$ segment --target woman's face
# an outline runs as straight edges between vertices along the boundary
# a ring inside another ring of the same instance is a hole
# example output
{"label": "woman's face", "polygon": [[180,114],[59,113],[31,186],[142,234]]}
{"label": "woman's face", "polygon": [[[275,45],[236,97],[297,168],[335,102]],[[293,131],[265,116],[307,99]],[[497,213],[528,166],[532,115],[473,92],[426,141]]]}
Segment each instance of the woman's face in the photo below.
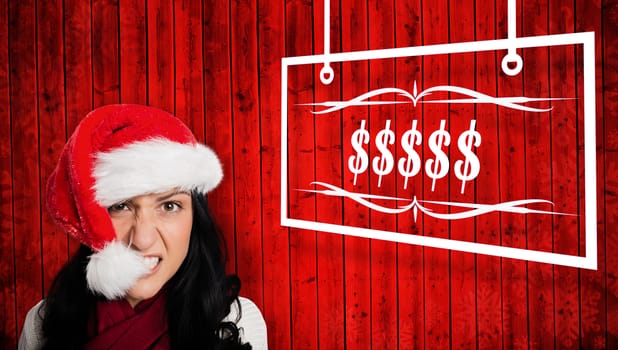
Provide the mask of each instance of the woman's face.
{"label": "woman's face", "polygon": [[163,193],[143,195],[135,197],[127,201],[113,205],[108,209],[118,240],[121,240],[147,258],[147,262],[152,266],[149,274],[143,277],[130,289],[126,298],[132,306],[143,300],[154,296],[177,271],[187,255],[193,220],[192,199],[188,193],[172,190]]}

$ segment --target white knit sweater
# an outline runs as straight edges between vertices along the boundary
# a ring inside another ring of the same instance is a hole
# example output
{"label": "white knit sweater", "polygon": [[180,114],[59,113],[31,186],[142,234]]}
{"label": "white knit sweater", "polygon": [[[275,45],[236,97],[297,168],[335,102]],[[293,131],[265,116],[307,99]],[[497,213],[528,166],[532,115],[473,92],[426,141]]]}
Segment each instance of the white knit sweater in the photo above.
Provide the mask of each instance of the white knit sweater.
{"label": "white knit sweater", "polygon": [[[242,341],[250,343],[254,350],[267,350],[267,331],[264,319],[258,307],[249,299],[243,297],[239,297],[241,308],[241,318],[236,324],[240,332]],[[38,315],[39,310],[43,303],[43,299],[28,311],[19,342],[19,350],[41,349],[44,343],[44,339],[42,333],[42,320]],[[233,322],[237,319],[238,313],[238,305],[233,302],[230,313],[224,320]]]}

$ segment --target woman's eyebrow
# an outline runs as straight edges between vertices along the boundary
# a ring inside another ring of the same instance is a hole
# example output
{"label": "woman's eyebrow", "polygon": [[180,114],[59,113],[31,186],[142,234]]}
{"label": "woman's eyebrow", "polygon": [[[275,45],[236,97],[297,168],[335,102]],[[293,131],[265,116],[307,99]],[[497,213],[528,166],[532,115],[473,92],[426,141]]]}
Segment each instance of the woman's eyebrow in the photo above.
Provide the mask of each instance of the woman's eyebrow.
{"label": "woman's eyebrow", "polygon": [[160,202],[165,201],[174,196],[180,194],[185,194],[189,195],[185,192],[181,191],[177,191],[164,195],[160,197],[156,198],[156,202]]}

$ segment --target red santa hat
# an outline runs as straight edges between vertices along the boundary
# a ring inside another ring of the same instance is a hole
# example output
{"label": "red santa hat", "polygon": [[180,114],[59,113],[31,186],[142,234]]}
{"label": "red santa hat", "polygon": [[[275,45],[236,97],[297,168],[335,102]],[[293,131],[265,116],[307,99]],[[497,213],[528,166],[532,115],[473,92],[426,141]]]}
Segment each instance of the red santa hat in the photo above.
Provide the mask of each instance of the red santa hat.
{"label": "red santa hat", "polygon": [[82,120],[62,151],[60,159],[47,184],[47,206],[53,218],[72,236],[93,249],[94,253],[89,260],[86,271],[87,282],[90,289],[110,299],[122,298],[136,281],[147,273],[149,269],[142,256],[122,242],[118,241],[107,208],[115,204],[139,195],[164,192],[173,189],[206,193],[216,187],[222,179],[222,169],[219,159],[211,149],[197,142],[193,134],[179,119],[164,111],[151,107],[136,105],[110,105],[93,110]]}

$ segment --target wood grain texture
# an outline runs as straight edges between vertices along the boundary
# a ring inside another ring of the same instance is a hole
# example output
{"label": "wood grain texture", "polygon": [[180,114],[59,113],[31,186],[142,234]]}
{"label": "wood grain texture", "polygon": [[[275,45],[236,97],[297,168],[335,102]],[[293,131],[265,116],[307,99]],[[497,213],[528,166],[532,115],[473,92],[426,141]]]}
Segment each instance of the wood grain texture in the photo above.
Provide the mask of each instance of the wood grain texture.
{"label": "wood grain texture", "polygon": [[[290,253],[291,313],[291,326],[292,348],[318,348],[317,278],[316,232],[299,229],[290,229],[289,248]],[[315,197],[306,195],[297,189],[306,189],[315,177],[315,144],[314,117],[298,109],[290,109],[288,117],[288,138],[295,140],[288,145],[288,161],[293,161],[297,164],[304,164],[303,168],[299,168],[289,171],[289,184],[288,191],[290,200],[289,211],[291,217],[307,220],[315,220]],[[286,5],[286,55],[295,56],[313,54],[312,8],[311,4],[304,1],[292,1]],[[294,92],[296,100],[300,103],[314,103],[314,90],[315,80],[312,67],[301,67],[289,73],[289,90]]]}
{"label": "wood grain texture", "polygon": [[[607,331],[612,327],[609,322],[614,322],[618,319],[611,320],[608,316],[614,306],[608,305],[608,300],[617,300],[607,293],[607,276],[613,274],[614,264],[613,255],[609,249],[607,242],[616,238],[607,220],[615,208],[615,202],[607,201],[607,195],[613,192],[607,180],[607,160],[612,158],[607,158],[605,123],[605,106],[604,102],[608,92],[615,94],[616,89],[604,89],[604,82],[607,78],[615,80],[611,75],[604,77],[605,68],[598,62],[598,58],[609,53],[602,38],[608,38],[602,25],[601,1],[576,1],[575,31],[595,31],[596,83],[596,122],[597,130],[596,134],[597,152],[597,228],[598,269],[594,271],[581,271],[581,278],[580,304],[581,308],[581,334],[580,347],[593,349],[610,348],[618,346],[618,339]],[[614,21],[614,29],[609,36],[616,44],[616,21]],[[583,86],[578,85],[578,96],[583,94]],[[581,61],[582,54],[578,52],[576,60]],[[580,207],[584,204],[584,200],[579,199]],[[578,69],[577,75],[581,76],[582,72]],[[581,145],[581,128],[579,137]],[[580,149],[580,160],[583,153]]]}
{"label": "wood grain texture", "polygon": [[[527,151],[526,147],[525,120],[524,113],[517,110],[498,108],[499,167],[499,198],[500,202],[526,197],[524,180],[526,168],[525,157]],[[502,293],[501,309],[502,313],[502,343],[517,348],[525,348],[529,342],[529,337],[526,310],[527,297],[526,262],[512,259],[501,259],[502,275],[501,283]],[[504,213],[500,215],[501,245],[519,248],[525,248],[527,243],[526,222],[525,217]],[[511,77],[506,75],[498,65],[498,79],[497,96],[520,96],[523,92],[522,74]],[[497,38],[507,37],[507,3],[496,3]],[[504,52],[499,52],[497,56],[498,63],[502,62]],[[522,35],[522,29],[518,27],[517,32],[518,37]],[[520,4],[517,10],[521,12]]]}
{"label": "wood grain texture", "polygon": [[64,68],[64,41],[62,28],[63,24],[62,1],[38,1],[37,6],[37,68],[39,73],[37,83],[38,87],[39,145],[38,149],[40,158],[39,165],[40,171],[41,225],[43,292],[48,290],[55,276],[68,259],[68,240],[66,234],[56,226],[45,208],[46,181],[53,170],[66,140]]}
{"label": "wood grain texture", "polygon": [[[594,31],[596,60],[597,214],[598,270],[590,271],[284,227],[280,226],[281,57],[322,54],[324,35],[323,2],[291,1],[52,0],[0,1],[0,320],[0,348],[15,349],[26,311],[45,294],[56,272],[79,244],[54,225],[45,210],[45,183],[64,143],[80,121],[95,106],[116,102],[149,104],[174,112],[221,157],[225,179],[208,197],[209,207],[225,238],[229,272],[241,276],[241,294],[254,299],[267,321],[270,349],[515,349],[618,349],[618,236],[613,228],[618,225],[618,124],[616,118],[618,95],[618,4],[612,0],[580,0],[517,2],[518,36]],[[447,55],[333,63],[335,79],[329,86],[318,81],[321,64],[290,67],[288,86],[288,159],[303,165],[289,170],[289,212],[293,217],[324,222],[583,256],[586,246],[584,239],[583,52],[580,46],[520,50],[525,68],[517,77],[507,77],[499,67],[506,50]],[[504,38],[507,34],[507,1],[331,0],[330,52],[342,52]],[[381,156],[374,139],[389,119],[397,141],[389,147],[396,159],[406,155],[399,140],[417,119],[424,141],[417,149],[423,162],[435,157],[427,141],[444,119],[452,140],[449,147],[442,147],[451,160],[449,175],[435,181],[423,171],[408,181],[395,170],[378,184],[378,175],[369,170],[355,181],[346,163],[355,152],[350,138],[364,120],[370,133],[369,158]],[[555,203],[554,210],[577,215],[546,215],[492,214],[450,222],[410,211],[388,217],[351,201],[296,190],[312,188],[311,181],[328,182],[355,192],[421,199],[490,204],[525,198],[547,198]],[[522,112],[489,104],[409,104],[349,108],[317,117],[303,103],[345,100],[379,87],[396,87],[412,91],[415,81],[419,90],[442,84],[469,88],[492,96],[575,97],[552,105],[551,113]],[[464,159],[456,143],[474,118],[483,143],[475,150],[482,171],[461,190],[461,181],[453,174],[454,161]]]}
{"label": "wood grain texture", "polygon": [[96,107],[108,104],[118,103],[120,98],[119,53],[119,38],[118,33],[119,27],[119,6],[117,0],[93,0],[92,5],[92,58],[93,70],[94,104]]}
{"label": "wood grain texture", "polygon": [[[422,303],[407,302],[411,300],[424,300],[424,248],[406,244],[398,244],[397,249],[397,272],[399,347],[404,348],[423,349],[425,342],[425,309]],[[395,1],[395,47],[408,47],[422,45],[421,1]],[[408,90],[414,86],[414,81],[421,85],[423,81],[420,71],[422,64],[422,59],[418,57],[396,59],[395,70],[395,85]],[[396,105],[395,113],[396,119],[397,135],[402,135],[412,127],[413,119],[422,126],[422,110],[409,104]],[[408,232],[419,235],[423,232],[423,222],[409,211],[398,215],[397,226],[399,232]],[[409,179],[408,186],[404,190],[404,178],[398,178],[397,189],[397,197],[420,196],[423,185],[423,176],[418,175]]]}
{"label": "wood grain texture", "polygon": [[[92,23],[91,19],[92,9],[90,5],[83,1],[75,0],[65,0],[64,6],[65,84],[66,116],[66,131],[69,136],[75,129],[82,118],[94,108],[93,60],[92,55]],[[69,238],[69,252],[75,252],[79,246],[78,241]]]}
{"label": "wood grain texture", "polygon": [[125,103],[146,104],[147,98],[147,74],[148,68],[147,57],[147,53],[146,2],[145,0],[124,0],[119,2],[119,26],[118,30],[119,34],[119,47],[120,55],[119,59],[120,79],[120,102]]}
{"label": "wood grain texture", "polygon": [[93,68],[91,47],[92,43],[91,8],[85,2],[77,0],[66,0],[64,4],[64,38],[65,48],[66,114],[67,134],[72,133],[81,119],[93,108],[94,95],[93,88]]}
{"label": "wood grain texture", "polygon": [[[499,306],[502,298],[501,279],[501,258],[479,255],[476,260],[477,266],[476,270],[477,342],[479,349],[501,349],[509,346],[503,346],[502,335],[503,314]],[[482,170],[476,180],[477,184],[485,184],[476,188],[476,200],[480,203],[496,203],[500,200],[498,191],[492,189],[498,188],[500,176],[499,168],[498,129],[498,107],[489,105],[478,105],[476,112],[479,133],[483,135],[482,146],[477,149],[477,154],[481,162]],[[477,53],[475,59],[475,68],[477,72],[476,90],[497,97],[497,80],[500,63],[497,53],[489,53]],[[495,7],[477,3],[475,10],[477,23],[476,40],[489,40],[497,38],[495,19]],[[501,236],[499,231],[500,219],[498,215],[476,218],[476,240],[482,243],[500,245],[501,241]]]}
{"label": "wood grain texture", "polygon": [[263,255],[263,311],[268,327],[269,344],[275,344],[283,349],[291,348],[291,308],[289,307],[291,298],[290,285],[289,229],[280,226],[281,211],[280,206],[280,191],[276,190],[281,186],[280,166],[281,144],[281,65],[280,60],[285,54],[285,7],[283,1],[261,0],[258,4],[258,38],[260,115],[261,175],[262,233]]}
{"label": "wood grain texture", "polygon": [[[552,179],[552,198],[557,203],[563,203],[559,210],[565,212],[573,212],[577,210],[579,182],[571,181],[571,175],[578,172],[578,159],[573,157],[565,158],[561,155],[572,153],[574,145],[578,144],[577,128],[584,125],[578,125],[578,118],[569,117],[577,114],[575,103],[565,104],[552,108],[551,119],[551,155],[553,162],[550,167]],[[573,349],[580,348],[579,340],[581,339],[579,323],[580,318],[579,295],[579,270],[557,266],[554,270],[555,276],[555,314],[556,348]],[[573,48],[567,46],[554,49],[549,56],[550,96],[564,96],[577,90],[577,83],[581,84],[582,80],[577,81],[575,75],[575,57]],[[557,216],[553,221],[554,251],[575,255],[584,254],[579,252],[578,232],[580,228],[577,216]],[[553,3],[549,9],[549,33],[573,32],[574,26],[573,0]]]}
{"label": "wood grain texture", "polygon": [[[450,252],[432,248],[424,248],[424,274],[425,342],[425,348],[446,348],[451,346],[451,328],[452,316],[450,312]],[[449,38],[449,26],[448,1],[441,0],[434,2],[429,6],[422,6],[423,35],[422,44],[427,45],[447,43]],[[423,170],[429,160],[438,160],[429,146],[429,137],[441,128],[442,120],[446,121],[445,130],[450,127],[448,106],[444,104],[422,104],[422,132],[425,141],[422,145]],[[423,57],[421,70],[423,77],[422,89],[448,84],[449,72],[449,65],[448,58],[444,55]],[[432,179],[426,171],[423,178],[422,192],[420,196],[423,200],[448,201],[449,197],[448,177],[437,179],[434,188]],[[433,237],[448,239],[450,235],[448,221],[422,215],[423,225],[423,235]],[[448,155],[449,147],[445,144],[439,148]],[[437,173],[435,165],[431,172]]]}
{"label": "wood grain texture", "polygon": [[203,12],[201,3],[194,1],[175,1],[174,5],[175,63],[175,114],[188,125],[200,142],[204,142],[205,138],[204,123],[204,96],[202,48],[203,34],[201,28]]}
{"label": "wood grain texture", "polygon": [[13,216],[13,186],[12,163],[11,124],[11,102],[9,74],[10,70],[9,49],[9,10],[8,1],[0,1],[0,319],[5,321],[0,323],[0,347],[10,349],[15,348],[18,333],[17,316],[15,300],[16,293],[15,278],[15,268]]}
{"label": "wood grain texture", "polygon": [[[454,349],[465,349],[476,348],[477,319],[476,260],[474,255],[458,252],[452,252],[450,262],[450,289],[451,339],[450,346]],[[466,177],[465,164],[471,156],[465,155],[459,145],[460,138],[467,144],[474,141],[466,133],[471,129],[475,111],[475,106],[467,104],[451,104],[449,108],[449,120],[451,143],[448,153],[452,168],[448,177],[448,184],[450,188],[449,198],[450,202],[474,202],[477,185],[483,186],[482,182],[463,181],[455,174],[457,162],[461,162],[461,169]],[[460,42],[473,41],[476,27],[474,8],[474,1],[458,1],[449,3],[449,42]],[[477,75],[475,71],[464,67],[474,67],[475,61],[475,53],[465,53],[449,57],[449,85],[475,89]],[[475,218],[452,221],[449,228],[450,238],[462,241],[476,241],[476,233]],[[484,119],[477,118],[474,123],[487,123]],[[483,135],[479,133],[481,143],[476,150],[483,146]],[[451,93],[451,98],[456,97]]]}
{"label": "wood grain texture", "polygon": [[[370,263],[370,243],[368,239],[353,237],[344,237],[344,278],[343,282],[345,295],[344,303],[345,307],[345,348],[369,349],[371,345],[371,296]],[[366,1],[341,1],[341,19],[342,27],[341,36],[342,52],[369,50],[368,35],[368,11]],[[342,70],[342,95],[344,99],[349,99],[369,91],[368,63],[364,61],[356,61],[348,64],[344,64]],[[344,225],[359,227],[369,227],[369,210],[356,203],[344,202],[344,214],[343,221]],[[342,118],[343,136],[348,139],[360,127],[363,120],[368,120],[368,108],[361,107],[352,111],[344,108]],[[354,189],[361,193],[369,193],[369,178],[361,176],[357,180]],[[348,157],[356,153],[349,142],[344,142],[343,152],[346,165]],[[351,187],[354,182],[354,176],[348,171],[344,171],[344,187]]]}
{"label": "wood grain texture", "polygon": [[209,194],[209,207],[225,238],[229,271],[236,271],[235,248],[236,244],[235,235],[234,208],[234,183],[233,179],[234,173],[233,163],[232,108],[230,49],[230,10],[228,2],[220,1],[204,1],[203,12],[203,38],[219,38],[219,40],[203,40],[205,119],[206,142],[218,155],[222,163],[225,180],[214,191]]}
{"label": "wood grain texture", "polygon": [[[525,117],[526,149],[526,179],[538,179],[526,182],[526,196],[536,198],[551,198],[552,194],[551,179],[551,163],[552,159],[551,144],[551,114],[526,113]],[[554,330],[554,294],[549,292],[552,288],[555,276],[553,267],[542,264],[528,264],[528,288],[529,346],[544,348],[554,348],[553,334]],[[549,96],[549,49],[544,48],[524,51],[522,57],[527,63],[523,73],[524,81],[523,93],[527,96]],[[552,218],[545,216],[536,216],[527,220],[526,228],[527,234],[527,246],[532,249],[550,252],[553,246],[552,229]],[[548,32],[549,4],[545,2],[523,4],[522,11],[523,22],[522,31],[525,36],[541,35]]]}
{"label": "wood grain texture", "polygon": [[[341,282],[344,278],[343,255],[343,237],[339,235],[330,235],[319,232],[316,237],[316,253],[318,332],[318,344],[321,349],[342,349],[345,344],[345,338],[340,335],[345,333],[344,320],[344,286]],[[315,118],[316,133],[315,138],[315,172],[316,180],[343,186],[342,145],[345,140],[342,135],[341,113],[333,113],[324,118]],[[315,101],[340,100],[342,82],[341,65],[334,65],[335,77],[332,83],[326,85],[321,82],[319,78],[323,65],[315,65],[313,71],[315,82]],[[341,224],[343,215],[343,200],[317,197],[315,207],[320,219],[329,223]],[[315,2],[313,10],[314,53],[323,52],[323,47],[317,43],[324,43],[325,34],[324,27],[324,3]],[[340,36],[341,30],[339,8],[331,3],[330,10],[331,19],[329,32],[330,44],[330,50],[341,51],[341,43]]]}
{"label": "wood grain texture", "polygon": [[11,36],[9,43],[11,116],[11,127],[13,212],[12,216],[13,220],[15,256],[15,293],[18,329],[21,329],[25,314],[42,296],[41,249],[40,227],[39,156],[37,147],[39,140],[39,125],[37,107],[36,22],[35,2],[30,1],[9,4],[9,32]]}
{"label": "wood grain texture", "polygon": [[[597,120],[603,131],[601,139],[604,143],[604,155],[603,160],[605,189],[603,193],[605,228],[605,262],[606,266],[605,283],[605,290],[600,290],[606,299],[606,317],[607,323],[606,344],[607,348],[618,347],[618,276],[618,256],[614,253],[618,247],[618,236],[614,228],[618,226],[618,203],[617,196],[618,182],[615,175],[618,168],[618,122],[610,115],[615,115],[618,110],[618,76],[616,72],[618,65],[618,60],[616,56],[618,48],[618,19],[615,15],[618,11],[618,2],[612,1],[606,3],[602,1],[602,20],[603,26],[602,30],[603,78],[603,90],[602,113]],[[597,137],[601,136],[597,132]]]}
{"label": "wood grain texture", "polygon": [[149,105],[157,107],[172,113],[174,113],[175,102],[174,89],[175,76],[174,45],[174,14],[173,1],[169,0],[148,1],[146,13],[147,19],[147,31],[148,87],[147,101]]}
{"label": "wood grain texture", "polygon": [[[374,241],[370,242],[371,282],[371,348],[390,349],[398,348],[397,315],[397,246],[394,242]],[[368,12],[369,50],[395,47],[394,17],[394,1],[367,1]],[[385,105],[375,108],[371,108],[368,121],[370,136],[376,140],[369,148],[371,169],[376,160],[380,163],[385,157],[375,146],[380,143],[379,134],[381,130],[385,128],[388,120],[390,130],[396,129],[396,122],[394,118],[395,110],[393,105]],[[395,80],[395,59],[390,59],[369,62],[369,90],[394,86]],[[375,171],[369,176],[370,184],[368,193],[377,194],[385,193],[396,194],[398,185],[395,164],[393,164],[393,171],[383,176],[376,176]],[[370,215],[370,228],[389,231],[396,231],[396,216],[381,213],[373,211]],[[397,134],[393,132],[393,145],[384,144],[397,160]]]}
{"label": "wood grain texture", "polygon": [[257,2],[232,2],[231,11],[237,15],[231,17],[231,37],[232,101],[233,157],[235,194],[234,205],[235,214],[236,252],[237,272],[245,288],[243,294],[252,299],[261,307],[263,297],[262,292],[262,231],[260,198],[261,194],[261,184],[260,161],[261,157],[258,78],[258,39],[256,34],[257,22]]}

